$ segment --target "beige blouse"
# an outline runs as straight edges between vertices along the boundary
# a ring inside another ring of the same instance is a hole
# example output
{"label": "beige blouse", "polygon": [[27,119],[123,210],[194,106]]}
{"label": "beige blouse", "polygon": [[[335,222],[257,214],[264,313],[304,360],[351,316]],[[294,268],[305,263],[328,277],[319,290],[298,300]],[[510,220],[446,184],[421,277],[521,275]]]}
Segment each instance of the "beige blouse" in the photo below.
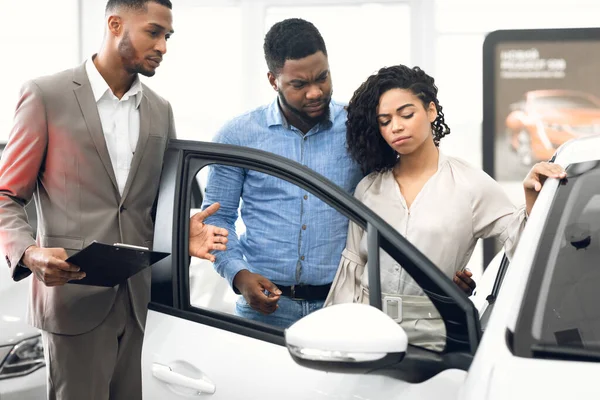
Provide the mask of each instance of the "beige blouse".
{"label": "beige blouse", "polygon": [[[526,220],[525,207],[515,208],[499,184],[484,172],[457,158],[446,156],[440,151],[437,171],[427,182],[408,209],[392,171],[370,174],[359,183],[354,196],[369,207],[405,237],[446,274],[450,279],[467,265],[478,239],[499,236],[508,256],[512,256]],[[350,222],[346,247],[343,253],[337,273],[325,305],[352,302],[368,302],[368,275],[365,267],[367,260],[367,235],[361,228]],[[380,256],[382,294],[402,295],[405,317],[411,313],[410,299],[422,303],[424,292],[407,273],[390,257],[383,251]]]}

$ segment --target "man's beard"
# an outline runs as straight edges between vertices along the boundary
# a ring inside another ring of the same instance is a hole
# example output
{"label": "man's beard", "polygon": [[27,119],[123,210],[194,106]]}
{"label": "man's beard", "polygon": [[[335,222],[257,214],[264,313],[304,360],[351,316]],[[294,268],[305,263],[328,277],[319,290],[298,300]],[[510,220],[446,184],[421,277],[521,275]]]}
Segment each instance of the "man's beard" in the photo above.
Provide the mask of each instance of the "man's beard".
{"label": "man's beard", "polygon": [[124,34],[122,39],[118,46],[118,50],[123,64],[127,72],[131,74],[140,74],[149,77],[155,76],[155,70],[145,68],[141,62],[136,63],[131,61],[135,59],[136,52],[130,39],[127,30]]}
{"label": "man's beard", "polygon": [[313,126],[319,123],[329,119],[330,115],[330,109],[329,104],[331,100],[331,93],[326,97],[322,98],[325,104],[325,107],[320,115],[316,117],[312,117],[305,112],[298,109],[290,105],[287,101],[283,92],[279,89],[278,91],[279,99],[283,106],[297,117],[304,123],[310,126]]}

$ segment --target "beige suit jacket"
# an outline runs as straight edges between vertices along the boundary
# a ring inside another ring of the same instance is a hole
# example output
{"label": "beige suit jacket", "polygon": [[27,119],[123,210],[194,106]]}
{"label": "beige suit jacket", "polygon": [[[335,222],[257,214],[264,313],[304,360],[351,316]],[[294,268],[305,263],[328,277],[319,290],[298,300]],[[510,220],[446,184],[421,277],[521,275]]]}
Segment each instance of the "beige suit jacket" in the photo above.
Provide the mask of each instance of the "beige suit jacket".
{"label": "beige suit jacket", "polygon": [[[36,244],[43,247],[63,247],[70,255],[95,241],[111,244],[118,242],[151,247],[153,235],[152,207],[157,195],[164,154],[169,139],[175,136],[171,105],[144,85],[140,111],[140,135],[123,195],[119,193],[96,104],[84,65],[28,82],[22,88],[15,114],[14,127],[2,156],[0,168],[0,246],[15,280],[23,279],[31,273],[19,263],[27,247]],[[29,307],[29,321],[36,327],[49,332],[72,335],[85,333],[97,327],[107,316],[115,300],[117,289],[69,284],[59,287],[48,287],[33,277]],[[150,269],[131,277],[127,283],[136,317],[143,330],[150,293]],[[33,237],[23,206],[34,197],[38,216],[37,241]]]}

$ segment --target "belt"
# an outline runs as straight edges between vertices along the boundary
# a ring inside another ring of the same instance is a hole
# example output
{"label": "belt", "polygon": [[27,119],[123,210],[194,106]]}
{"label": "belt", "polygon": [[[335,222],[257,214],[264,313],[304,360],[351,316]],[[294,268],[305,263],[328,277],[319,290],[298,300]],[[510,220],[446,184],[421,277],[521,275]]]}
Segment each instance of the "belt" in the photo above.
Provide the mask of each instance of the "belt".
{"label": "belt", "polygon": [[299,284],[301,285],[284,286],[275,284],[282,292],[282,296],[290,297],[291,298],[301,300],[325,300],[327,297],[331,287],[331,284],[321,285],[315,286],[311,285],[307,285]]}

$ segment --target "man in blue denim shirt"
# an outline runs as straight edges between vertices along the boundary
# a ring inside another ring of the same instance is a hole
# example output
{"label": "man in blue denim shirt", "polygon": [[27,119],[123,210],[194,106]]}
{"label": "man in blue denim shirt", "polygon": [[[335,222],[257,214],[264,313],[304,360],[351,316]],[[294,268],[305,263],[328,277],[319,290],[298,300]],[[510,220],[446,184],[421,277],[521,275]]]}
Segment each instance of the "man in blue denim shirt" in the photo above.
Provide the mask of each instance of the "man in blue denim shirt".
{"label": "man in blue denim shirt", "polygon": [[[220,211],[208,219],[207,223],[226,228],[230,233],[227,251],[216,253],[215,269],[242,295],[236,305],[236,315],[278,326],[285,327],[322,306],[336,272],[346,238],[348,220],[337,211],[298,187],[278,178],[251,170],[222,166],[212,166],[209,173],[203,208],[218,201],[221,205]],[[278,95],[273,102],[234,119],[225,125],[215,138],[216,142],[256,148],[283,156],[305,165],[352,193],[362,177],[360,169],[350,158],[346,150],[346,112],[343,105],[331,100],[332,86],[326,48],[322,37],[312,23],[299,19],[288,19],[274,25],[266,35],[264,47],[269,82]],[[239,237],[234,232],[241,197],[241,214],[247,231]]]}

